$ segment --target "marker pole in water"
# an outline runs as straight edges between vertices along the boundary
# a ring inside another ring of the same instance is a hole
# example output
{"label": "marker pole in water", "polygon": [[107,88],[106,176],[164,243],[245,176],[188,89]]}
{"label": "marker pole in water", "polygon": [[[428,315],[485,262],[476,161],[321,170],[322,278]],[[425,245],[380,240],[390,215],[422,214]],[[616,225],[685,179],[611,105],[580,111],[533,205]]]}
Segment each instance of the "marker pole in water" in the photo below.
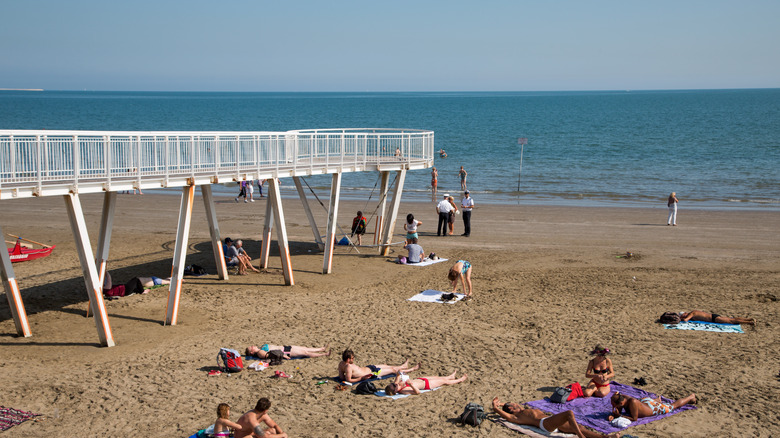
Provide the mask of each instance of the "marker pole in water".
{"label": "marker pole in water", "polygon": [[518,186],[517,190],[519,194],[520,188],[521,175],[522,169],[523,157],[524,145],[527,144],[528,139],[526,138],[518,138],[518,142],[521,146],[521,155],[520,166],[518,176]]}

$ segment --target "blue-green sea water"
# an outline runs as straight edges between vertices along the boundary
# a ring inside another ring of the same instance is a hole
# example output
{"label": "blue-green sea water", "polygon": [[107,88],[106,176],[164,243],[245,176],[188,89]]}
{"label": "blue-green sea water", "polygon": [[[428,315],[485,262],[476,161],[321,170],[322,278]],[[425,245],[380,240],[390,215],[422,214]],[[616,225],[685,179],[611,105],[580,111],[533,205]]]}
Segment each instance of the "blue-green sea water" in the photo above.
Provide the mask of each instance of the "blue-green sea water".
{"label": "blue-green sea water", "polygon": [[[260,131],[318,128],[407,128],[435,130],[436,149],[445,148],[449,158],[435,160],[440,174],[439,191],[459,192],[458,170],[462,164],[468,172],[468,186],[477,202],[524,204],[555,204],[593,206],[664,206],[669,192],[676,191],[682,208],[780,209],[780,89],[750,90],[631,91],[613,92],[335,93],[220,93],[0,91],[0,129]],[[343,196],[365,200],[377,181],[376,173],[345,174]],[[404,200],[429,199],[430,171],[415,171],[406,177]],[[327,196],[328,177],[320,176],[306,179],[315,190]],[[529,139],[522,149],[522,170],[520,137]],[[221,188],[226,195],[234,189]]]}

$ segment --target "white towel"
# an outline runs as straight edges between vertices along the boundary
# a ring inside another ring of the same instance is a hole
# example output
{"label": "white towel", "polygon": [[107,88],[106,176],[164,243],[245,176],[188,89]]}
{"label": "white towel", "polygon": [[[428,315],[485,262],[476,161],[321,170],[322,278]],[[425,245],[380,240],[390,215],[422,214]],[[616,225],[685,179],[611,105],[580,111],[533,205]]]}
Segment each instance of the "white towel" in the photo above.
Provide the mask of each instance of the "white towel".
{"label": "white towel", "polygon": [[614,426],[622,429],[630,426],[632,422],[628,418],[624,417],[621,416],[612,420],[611,423]]}
{"label": "white towel", "polygon": [[452,300],[446,302],[441,300],[441,297],[445,292],[434,290],[426,290],[408,299],[408,301],[430,302],[433,303],[445,303],[452,304],[464,298],[466,295],[458,293],[455,294],[456,298]]}

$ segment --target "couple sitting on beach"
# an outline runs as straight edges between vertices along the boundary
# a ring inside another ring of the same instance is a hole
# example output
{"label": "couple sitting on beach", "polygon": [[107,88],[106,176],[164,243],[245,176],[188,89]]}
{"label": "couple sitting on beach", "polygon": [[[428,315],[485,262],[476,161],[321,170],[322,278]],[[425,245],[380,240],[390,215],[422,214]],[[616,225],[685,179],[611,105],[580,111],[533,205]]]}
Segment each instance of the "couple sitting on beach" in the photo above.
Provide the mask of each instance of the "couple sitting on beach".
{"label": "couple sitting on beach", "polygon": [[255,272],[260,272],[260,270],[254,267],[251,263],[252,259],[243,248],[243,243],[241,239],[234,241],[229,237],[226,237],[224,241],[223,250],[226,266],[231,267],[236,267],[238,275],[246,275],[247,268]]}
{"label": "couple sitting on beach", "polygon": [[342,354],[342,361],[338,364],[339,379],[346,382],[355,383],[365,380],[384,377],[393,374],[397,375],[394,381],[385,388],[386,394],[390,396],[398,394],[415,395],[424,390],[432,390],[442,386],[457,384],[467,379],[467,374],[457,379],[455,372],[448,376],[427,376],[413,379],[403,373],[419,370],[420,364],[410,367],[408,359],[400,365],[374,365],[362,366],[356,365],[354,352],[350,349],[346,349]]}
{"label": "couple sitting on beach", "polygon": [[241,416],[236,423],[230,420],[230,405],[224,403],[220,403],[217,408],[218,417],[214,424],[213,437],[218,438],[236,437],[234,438],[253,437],[276,438],[287,438],[287,434],[282,429],[268,414],[271,404],[268,398],[263,397],[259,399],[254,408]]}

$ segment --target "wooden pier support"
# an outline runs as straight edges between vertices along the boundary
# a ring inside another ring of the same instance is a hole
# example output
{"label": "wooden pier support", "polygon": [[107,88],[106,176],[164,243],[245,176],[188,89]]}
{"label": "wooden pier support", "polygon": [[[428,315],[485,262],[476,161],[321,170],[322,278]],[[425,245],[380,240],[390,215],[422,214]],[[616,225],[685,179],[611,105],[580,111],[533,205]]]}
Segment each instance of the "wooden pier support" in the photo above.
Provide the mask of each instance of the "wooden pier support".
{"label": "wooden pier support", "polygon": [[342,174],[340,172],[332,174],[332,179],[329,204],[327,230],[326,228],[325,251],[323,266],[323,274],[328,274],[332,272],[332,263],[337,225],[339,200]]}
{"label": "wooden pier support", "polygon": [[171,277],[165,323],[167,325],[176,325],[182,284],[182,280],[186,258],[194,197],[195,185],[190,185],[182,188],[182,193],[177,233]]}
{"label": "wooden pier support", "polygon": [[[32,335],[29,323],[11,261],[10,256],[6,249],[0,252],[0,279],[2,280],[8,302],[18,335],[24,337],[30,337]],[[5,236],[2,231],[0,227],[0,235]]]}
{"label": "wooden pier support", "polygon": [[385,228],[383,229],[382,238],[380,249],[380,254],[384,256],[388,255],[395,225],[399,208],[406,174],[406,170],[404,169],[397,171],[396,181],[392,191],[392,202],[389,217]]}

